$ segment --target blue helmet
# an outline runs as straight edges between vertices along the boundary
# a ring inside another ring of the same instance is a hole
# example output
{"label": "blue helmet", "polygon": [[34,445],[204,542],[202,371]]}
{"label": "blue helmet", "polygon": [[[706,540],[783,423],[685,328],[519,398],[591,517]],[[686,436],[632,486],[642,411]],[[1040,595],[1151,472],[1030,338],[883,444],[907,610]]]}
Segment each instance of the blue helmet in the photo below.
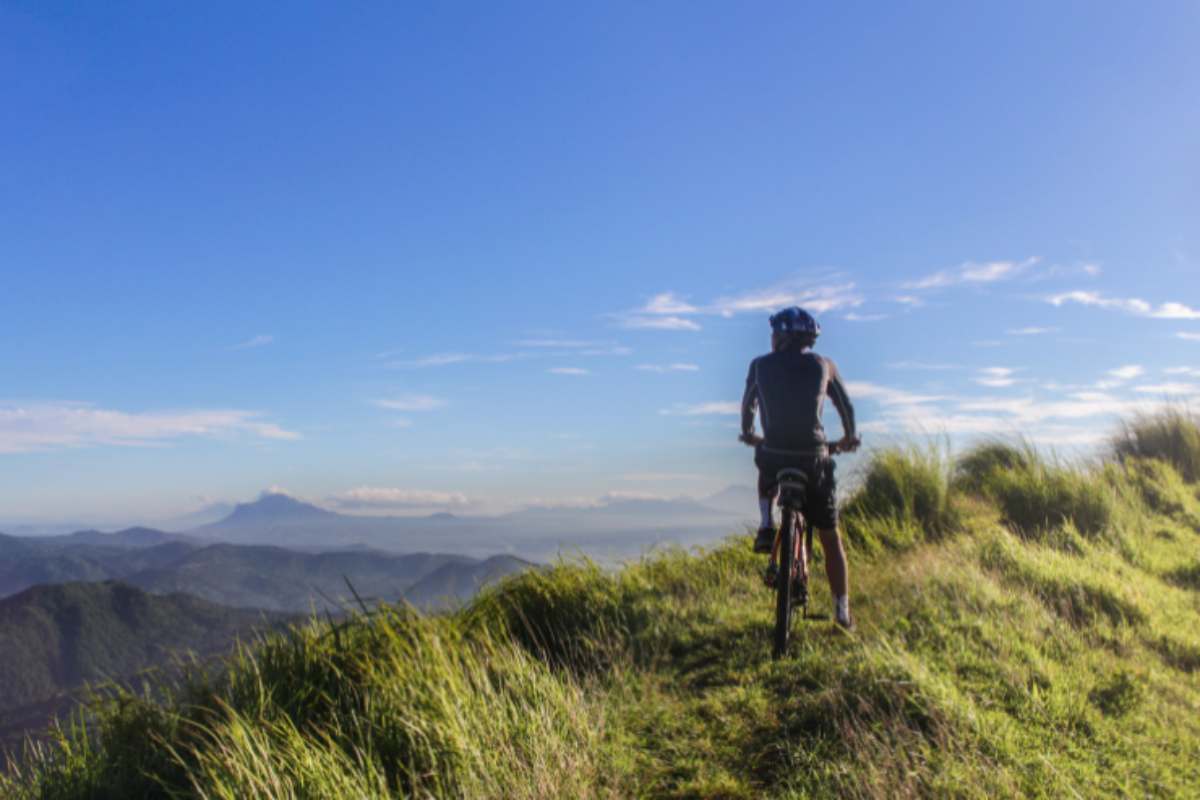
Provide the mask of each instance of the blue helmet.
{"label": "blue helmet", "polygon": [[814,339],[820,335],[820,326],[812,315],[797,306],[793,306],[782,310],[770,317],[770,323],[773,333],[784,335],[798,334],[803,335],[811,335]]}

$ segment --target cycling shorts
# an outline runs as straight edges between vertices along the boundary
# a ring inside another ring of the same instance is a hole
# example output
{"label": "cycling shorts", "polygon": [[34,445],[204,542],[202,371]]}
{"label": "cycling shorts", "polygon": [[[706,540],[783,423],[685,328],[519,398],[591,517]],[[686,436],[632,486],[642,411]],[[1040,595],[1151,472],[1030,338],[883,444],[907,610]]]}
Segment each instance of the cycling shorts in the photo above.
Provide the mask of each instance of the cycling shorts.
{"label": "cycling shorts", "polygon": [[835,465],[831,458],[806,456],[771,450],[759,445],[755,452],[755,463],[759,470],[758,488],[760,497],[774,497],[778,486],[777,473],[783,469],[790,468],[803,470],[808,479],[801,511],[807,520],[819,529],[834,529],[838,522],[838,511],[836,497]]}

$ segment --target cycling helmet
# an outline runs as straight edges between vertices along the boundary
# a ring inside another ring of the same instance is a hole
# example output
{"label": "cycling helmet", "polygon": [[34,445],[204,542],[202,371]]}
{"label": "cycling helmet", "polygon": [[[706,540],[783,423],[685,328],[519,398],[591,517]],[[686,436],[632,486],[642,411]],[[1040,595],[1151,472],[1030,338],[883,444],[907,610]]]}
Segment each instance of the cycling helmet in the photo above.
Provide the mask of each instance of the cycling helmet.
{"label": "cycling helmet", "polygon": [[811,335],[814,339],[820,335],[820,327],[814,317],[799,307],[794,306],[782,310],[770,317],[770,323],[773,333],[784,335],[796,334]]}

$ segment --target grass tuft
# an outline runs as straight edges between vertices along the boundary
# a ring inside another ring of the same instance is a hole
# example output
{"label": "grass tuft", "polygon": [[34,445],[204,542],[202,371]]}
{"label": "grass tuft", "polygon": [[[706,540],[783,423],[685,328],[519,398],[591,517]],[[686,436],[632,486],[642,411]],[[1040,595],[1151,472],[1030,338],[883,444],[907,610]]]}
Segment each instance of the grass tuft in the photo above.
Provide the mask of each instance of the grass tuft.
{"label": "grass tuft", "polygon": [[905,549],[924,541],[936,541],[955,531],[962,521],[962,514],[952,495],[949,458],[941,447],[931,446],[888,449],[874,453],[866,466],[860,487],[845,505],[844,514],[846,537],[852,548],[869,552]]}
{"label": "grass tuft", "polygon": [[1136,416],[1123,424],[1111,443],[1112,451],[1117,458],[1123,460],[1132,458],[1157,460],[1171,465],[1189,483],[1200,483],[1200,422],[1191,414],[1178,408],[1171,408],[1152,414],[1144,414]]}

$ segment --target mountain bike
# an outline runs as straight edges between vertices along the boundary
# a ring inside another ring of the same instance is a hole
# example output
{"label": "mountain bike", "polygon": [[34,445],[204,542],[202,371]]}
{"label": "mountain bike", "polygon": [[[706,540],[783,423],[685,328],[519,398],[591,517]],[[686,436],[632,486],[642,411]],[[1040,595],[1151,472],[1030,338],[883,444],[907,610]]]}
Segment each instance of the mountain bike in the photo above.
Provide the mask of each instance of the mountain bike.
{"label": "mountain bike", "polygon": [[[808,618],[808,596],[809,558],[813,550],[813,526],[804,517],[802,512],[810,478],[810,471],[797,468],[786,468],[777,473],[781,521],[775,540],[765,576],[768,585],[773,584],[776,596],[776,614],[773,635],[773,657],[777,659],[783,656],[787,648],[796,606],[801,606],[804,618]],[[838,442],[828,445],[829,458],[844,451]]]}

